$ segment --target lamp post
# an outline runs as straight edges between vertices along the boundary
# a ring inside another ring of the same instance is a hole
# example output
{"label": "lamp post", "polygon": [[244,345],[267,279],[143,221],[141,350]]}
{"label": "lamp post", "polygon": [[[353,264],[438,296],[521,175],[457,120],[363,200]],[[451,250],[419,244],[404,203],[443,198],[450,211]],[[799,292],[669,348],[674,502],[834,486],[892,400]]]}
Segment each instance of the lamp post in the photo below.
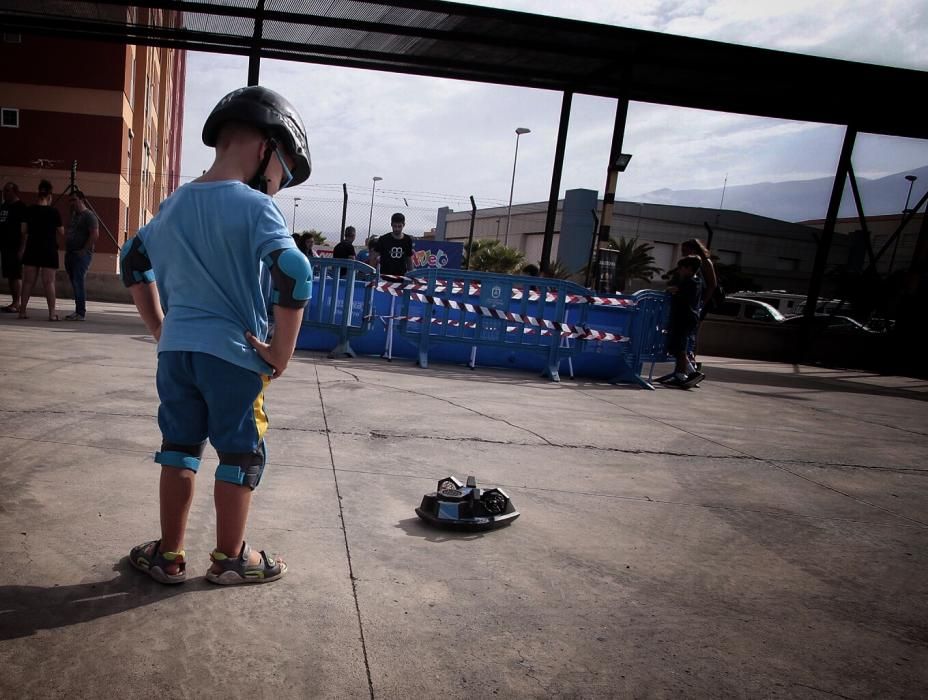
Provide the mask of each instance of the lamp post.
{"label": "lamp post", "polygon": [[[902,212],[904,218],[911,211],[909,208],[910,199],[914,183],[917,179],[917,176],[910,174],[905,176],[905,178],[909,183],[909,187],[904,208]],[[892,272],[901,234],[900,230],[895,237],[892,254],[891,255],[887,274]]]}
{"label": "lamp post", "polygon": [[516,136],[516,140],[511,187],[510,194],[507,217],[507,225],[505,235],[504,245],[508,246],[508,239],[511,222],[511,211],[514,188],[514,184],[518,154],[519,139],[521,135],[530,133],[530,129],[523,127],[519,127],[515,129]]}
{"label": "lamp post", "polygon": [[367,239],[369,239],[371,234],[372,220],[376,183],[384,179],[375,175],[372,179],[372,192],[370,212],[369,221],[369,225]]}
{"label": "lamp post", "polygon": [[296,234],[295,220],[296,212],[297,206],[298,208],[298,203],[301,199],[301,197],[294,197],[293,202],[292,226],[292,233]]}

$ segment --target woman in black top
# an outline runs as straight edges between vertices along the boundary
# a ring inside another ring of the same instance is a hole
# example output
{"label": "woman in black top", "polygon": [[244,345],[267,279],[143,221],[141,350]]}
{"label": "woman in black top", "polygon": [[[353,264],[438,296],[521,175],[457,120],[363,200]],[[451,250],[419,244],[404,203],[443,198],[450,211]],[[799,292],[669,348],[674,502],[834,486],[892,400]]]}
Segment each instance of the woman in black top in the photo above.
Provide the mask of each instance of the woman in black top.
{"label": "woman in black top", "polygon": [[26,309],[37,278],[40,274],[44,287],[50,321],[57,321],[55,277],[59,264],[59,242],[65,235],[59,211],[52,205],[52,185],[46,180],[41,180],[38,190],[38,203],[29,207],[22,225],[23,241],[20,247],[20,256],[23,266],[23,285],[21,301],[19,309],[19,318],[27,318]]}

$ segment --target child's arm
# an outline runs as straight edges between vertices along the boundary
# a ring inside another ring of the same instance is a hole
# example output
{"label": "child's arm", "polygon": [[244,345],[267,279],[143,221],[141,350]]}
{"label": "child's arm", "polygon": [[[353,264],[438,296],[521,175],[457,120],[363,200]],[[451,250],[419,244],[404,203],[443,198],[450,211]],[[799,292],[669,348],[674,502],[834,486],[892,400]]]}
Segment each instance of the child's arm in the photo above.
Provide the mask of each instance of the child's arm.
{"label": "child's arm", "polygon": [[160,340],[163,318],[163,314],[156,284],[148,282],[140,282],[132,285],[129,289],[134,302],[139,313],[146,326],[156,341]]}
{"label": "child's arm", "polygon": [[273,311],[275,322],[274,334],[270,344],[261,341],[248,331],[246,337],[250,344],[255,348],[262,359],[274,368],[273,378],[278,378],[283,374],[294,351],[303,315],[303,308],[293,308],[275,305]]}

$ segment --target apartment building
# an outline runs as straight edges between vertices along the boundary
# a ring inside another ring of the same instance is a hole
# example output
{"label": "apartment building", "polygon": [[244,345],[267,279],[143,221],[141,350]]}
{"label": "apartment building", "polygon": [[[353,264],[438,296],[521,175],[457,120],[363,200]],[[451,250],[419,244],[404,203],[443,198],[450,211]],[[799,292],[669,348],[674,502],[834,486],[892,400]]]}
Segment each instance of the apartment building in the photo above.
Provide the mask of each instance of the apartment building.
{"label": "apartment building", "polygon": [[[85,193],[102,224],[92,271],[102,273],[118,272],[118,248],[157,212],[160,202],[179,185],[185,74],[185,52],[180,50],[4,33],[0,45],[0,124],[0,181],[16,181],[26,202],[33,203],[39,180],[51,180],[56,198],[71,184],[73,168],[74,184]],[[172,22],[172,12],[131,8],[128,12],[149,12],[149,22]],[[56,201],[65,222],[69,217],[67,199]]]}

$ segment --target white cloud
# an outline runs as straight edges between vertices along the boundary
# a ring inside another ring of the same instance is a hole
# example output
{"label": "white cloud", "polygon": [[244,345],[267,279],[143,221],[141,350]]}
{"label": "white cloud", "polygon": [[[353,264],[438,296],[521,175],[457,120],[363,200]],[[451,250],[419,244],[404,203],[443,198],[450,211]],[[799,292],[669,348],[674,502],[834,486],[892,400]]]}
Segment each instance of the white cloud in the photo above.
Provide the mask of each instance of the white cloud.
{"label": "white cloud", "polygon": [[[548,198],[561,101],[560,93],[316,65],[263,61],[260,82],[287,95],[303,114],[309,131],[314,170],[309,186],[281,194],[282,210],[292,215],[292,196],[302,196],[297,222],[304,227],[324,218],[328,227],[340,214],[341,183],[349,184],[349,218],[365,232],[360,222],[370,216],[371,176],[384,177],[378,184],[374,218],[382,223],[393,209],[405,210],[414,232],[434,224],[435,209],[445,203],[458,210],[469,208],[468,195],[474,195],[480,207],[508,202],[516,126],[533,130],[521,138],[514,201],[536,201]],[[627,2],[589,0],[567,6],[559,0],[502,0],[478,4],[804,53],[926,69],[928,53],[919,31],[928,23],[926,2],[851,0],[635,0]],[[630,107],[623,150],[635,156],[620,180],[618,197],[667,187],[677,189],[719,187],[727,175],[729,185],[833,176],[844,128],[633,103]],[[242,57],[189,54],[182,173],[193,177],[209,165],[211,152],[200,144],[199,132],[210,109],[223,94],[245,83],[248,61]],[[584,187],[603,191],[616,101],[575,94],[561,189]],[[853,163],[859,177],[874,177],[928,164],[928,142],[860,135]]]}

